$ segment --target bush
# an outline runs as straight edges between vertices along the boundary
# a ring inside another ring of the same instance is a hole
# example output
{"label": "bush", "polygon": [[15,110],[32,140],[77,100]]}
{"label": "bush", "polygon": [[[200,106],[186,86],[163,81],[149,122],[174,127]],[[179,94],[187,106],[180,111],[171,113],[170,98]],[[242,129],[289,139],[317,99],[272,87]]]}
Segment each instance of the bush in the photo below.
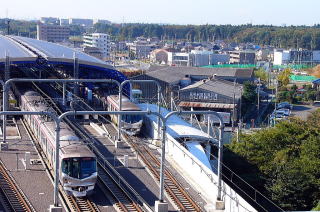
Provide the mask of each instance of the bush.
{"label": "bush", "polygon": [[[267,193],[268,197],[285,210],[308,210],[319,207],[320,183],[320,120],[320,109],[313,113],[308,118],[306,122],[299,119],[291,119],[287,121],[283,121],[279,123],[273,128],[264,129],[249,135],[241,135],[240,140],[243,142],[238,143],[234,142],[227,145],[230,150],[241,157],[249,163],[257,167],[256,173],[251,173],[255,171],[250,170],[251,175],[257,175],[265,179],[265,184],[261,180],[254,183],[263,183],[255,186],[264,187]],[[237,171],[243,167],[236,167]],[[233,162],[228,164],[233,167]]]}

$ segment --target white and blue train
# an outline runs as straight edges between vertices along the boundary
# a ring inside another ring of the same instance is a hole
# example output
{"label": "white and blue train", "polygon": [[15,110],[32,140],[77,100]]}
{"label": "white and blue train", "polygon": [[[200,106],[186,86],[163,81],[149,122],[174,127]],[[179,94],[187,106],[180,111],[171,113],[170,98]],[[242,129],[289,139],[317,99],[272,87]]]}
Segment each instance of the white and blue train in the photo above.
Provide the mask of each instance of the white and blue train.
{"label": "white and blue train", "polygon": [[[192,125],[175,114],[168,119],[167,124],[166,135],[168,139],[172,138],[178,142],[203,163],[207,167],[211,170],[210,160],[211,144],[217,144],[217,140],[213,138],[206,133],[192,126]],[[156,138],[157,128],[157,116],[153,115],[147,115],[144,121],[144,126],[147,132],[152,138]],[[158,112],[158,106],[153,104],[138,104],[141,110],[145,111],[149,110],[153,112]],[[160,111],[162,116],[167,115],[170,111],[166,109],[161,107]]]}

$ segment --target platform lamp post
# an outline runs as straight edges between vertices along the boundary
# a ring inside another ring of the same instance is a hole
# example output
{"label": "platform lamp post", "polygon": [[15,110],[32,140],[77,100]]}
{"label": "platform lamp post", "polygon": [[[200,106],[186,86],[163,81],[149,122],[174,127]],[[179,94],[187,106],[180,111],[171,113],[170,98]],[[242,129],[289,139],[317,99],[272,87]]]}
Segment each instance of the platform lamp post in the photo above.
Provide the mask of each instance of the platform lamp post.
{"label": "platform lamp post", "polygon": [[[119,111],[122,111],[122,95],[123,88],[125,84],[130,83],[131,86],[132,84],[133,83],[155,83],[157,87],[157,98],[158,112],[160,115],[160,100],[161,90],[161,86],[159,82],[155,80],[126,80],[121,83],[119,91]],[[121,119],[122,117],[121,112],[118,116],[118,141],[121,141]],[[158,128],[158,138],[160,138],[160,118],[159,116],[157,120]]]}

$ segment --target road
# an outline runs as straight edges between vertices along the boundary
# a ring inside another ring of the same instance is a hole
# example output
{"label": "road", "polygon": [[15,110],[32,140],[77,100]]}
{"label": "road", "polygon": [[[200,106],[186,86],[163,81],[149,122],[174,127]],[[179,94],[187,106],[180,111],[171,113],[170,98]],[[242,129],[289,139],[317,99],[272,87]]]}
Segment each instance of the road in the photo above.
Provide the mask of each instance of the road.
{"label": "road", "polygon": [[317,109],[320,109],[320,107],[313,106],[309,105],[294,105],[292,112],[292,114],[293,116],[301,118],[302,120],[306,120],[307,118],[310,114],[311,113]]}

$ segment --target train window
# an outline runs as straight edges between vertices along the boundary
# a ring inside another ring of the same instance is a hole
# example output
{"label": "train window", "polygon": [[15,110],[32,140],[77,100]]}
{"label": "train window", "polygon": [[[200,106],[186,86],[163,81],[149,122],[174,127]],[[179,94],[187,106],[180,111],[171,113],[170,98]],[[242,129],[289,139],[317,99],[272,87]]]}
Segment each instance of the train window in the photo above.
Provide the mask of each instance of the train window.
{"label": "train window", "polygon": [[62,167],[62,172],[70,176],[71,177],[81,179],[88,177],[94,173],[95,171],[96,173],[96,160],[93,158],[67,158],[63,159],[61,167]]}
{"label": "train window", "polygon": [[82,158],[81,163],[81,178],[85,178],[90,176],[91,175],[95,172],[96,172],[96,163],[95,159],[91,158]]}
{"label": "train window", "polygon": [[122,117],[122,121],[126,122],[127,123],[135,123],[140,121],[141,119],[142,121],[142,116],[140,115],[123,115]]}

